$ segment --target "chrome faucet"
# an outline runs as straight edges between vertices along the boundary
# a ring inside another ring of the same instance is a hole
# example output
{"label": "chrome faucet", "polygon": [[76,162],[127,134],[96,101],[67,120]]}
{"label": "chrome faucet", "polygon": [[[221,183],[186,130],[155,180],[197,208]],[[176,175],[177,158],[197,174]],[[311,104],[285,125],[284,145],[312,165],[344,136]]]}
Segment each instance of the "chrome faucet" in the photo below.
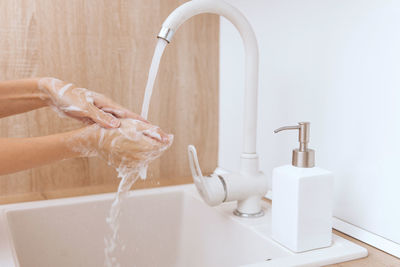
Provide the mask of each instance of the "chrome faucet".
{"label": "chrome faucet", "polygon": [[198,161],[195,147],[191,145],[188,148],[189,160],[193,178],[196,186],[200,194],[207,203],[212,206],[220,204],[227,201],[237,201],[237,208],[234,212],[235,215],[246,217],[256,217],[264,215],[261,206],[261,199],[266,193],[268,189],[266,176],[259,171],[259,162],[256,150],[257,95],[258,85],[258,47],[256,38],[252,28],[247,20],[240,11],[229,4],[221,0],[192,0],[180,6],[172,12],[164,22],[160,31],[157,37],[165,40],[169,43],[180,25],[190,18],[198,14],[205,13],[213,13],[224,17],[230,21],[238,30],[242,38],[245,50],[245,85],[244,108],[244,128],[243,151],[241,155],[241,164],[239,173],[225,173],[223,174],[215,172],[210,177],[203,177]]}

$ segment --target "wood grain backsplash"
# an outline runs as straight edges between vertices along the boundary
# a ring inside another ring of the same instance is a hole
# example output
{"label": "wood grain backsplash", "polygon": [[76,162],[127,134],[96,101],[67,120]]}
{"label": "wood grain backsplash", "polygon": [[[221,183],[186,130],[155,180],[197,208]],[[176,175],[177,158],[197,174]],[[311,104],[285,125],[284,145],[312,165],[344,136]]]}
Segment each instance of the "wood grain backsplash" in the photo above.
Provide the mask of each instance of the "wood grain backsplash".
{"label": "wood grain backsplash", "polygon": [[[104,94],[140,114],[146,80],[158,32],[163,21],[171,11],[185,1],[166,0],[1,0],[0,5],[0,80],[48,76],[55,77]],[[147,180],[137,183],[137,188],[190,182],[186,148],[189,143],[198,146],[199,159],[205,172],[211,172],[217,165],[218,111],[218,73],[219,17],[212,15],[201,15],[193,18],[182,26],[166,49],[160,67],[149,112],[149,120],[175,135],[174,145],[160,159],[151,164]],[[118,182],[115,171],[101,160],[94,158],[68,160],[38,168],[0,177],[0,203],[13,202],[109,191],[115,189]],[[1,137],[23,137],[47,135],[74,129],[83,126],[79,122],[66,118],[60,118],[49,107],[0,120]]]}

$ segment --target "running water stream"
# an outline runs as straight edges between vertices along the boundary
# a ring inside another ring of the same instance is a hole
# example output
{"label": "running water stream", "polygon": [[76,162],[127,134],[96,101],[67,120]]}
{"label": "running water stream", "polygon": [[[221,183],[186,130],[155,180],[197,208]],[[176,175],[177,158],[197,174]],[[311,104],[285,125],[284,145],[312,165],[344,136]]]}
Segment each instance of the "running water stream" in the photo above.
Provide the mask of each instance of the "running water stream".
{"label": "running water stream", "polygon": [[[119,267],[120,264],[116,255],[117,250],[119,249],[123,250],[124,248],[119,239],[119,217],[120,219],[122,205],[124,200],[127,196],[130,188],[139,177],[145,179],[147,175],[147,164],[135,170],[128,170],[123,166],[117,169],[118,175],[121,179],[115,199],[110,209],[108,217],[105,219],[110,230],[110,234],[105,236],[104,243],[105,241],[105,266],[110,267]],[[155,49],[150,68],[144,96],[141,115],[141,116],[147,120],[150,101],[161,58],[167,43],[164,39],[158,39]]]}
{"label": "running water stream", "polygon": [[[160,62],[165,48],[168,43],[165,39],[158,38],[149,71],[147,83],[145,88],[145,92],[142,107],[141,115],[143,118],[147,120],[148,116],[148,112],[151,98],[155,81],[158,71]],[[141,170],[140,175],[141,179],[146,179],[147,173],[147,166]]]}
{"label": "running water stream", "polygon": [[148,113],[150,101],[152,94],[153,89],[159,66],[161,58],[165,48],[168,43],[163,39],[159,38],[157,42],[149,71],[147,83],[146,85],[144,98],[142,106],[141,116],[146,119],[148,118]]}
{"label": "running water stream", "polygon": [[127,193],[138,177],[138,173],[119,173],[119,176],[121,179],[116,197],[110,209],[108,217],[106,218],[106,222],[110,229],[110,234],[105,236],[104,240],[105,244],[105,266],[110,267],[119,267],[120,264],[116,255],[117,250],[119,247],[123,251],[124,247],[119,241],[119,219],[121,214],[121,210],[124,199],[127,197]]}

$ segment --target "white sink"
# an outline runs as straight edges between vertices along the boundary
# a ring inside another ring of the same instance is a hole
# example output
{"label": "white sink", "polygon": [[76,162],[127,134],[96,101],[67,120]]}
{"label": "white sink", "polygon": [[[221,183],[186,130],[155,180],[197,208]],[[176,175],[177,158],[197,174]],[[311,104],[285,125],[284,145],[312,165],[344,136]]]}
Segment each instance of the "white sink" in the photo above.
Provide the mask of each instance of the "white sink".
{"label": "white sink", "polygon": [[[297,254],[291,252],[273,241],[270,237],[270,208],[268,203],[264,202],[266,216],[255,219],[243,219],[232,215],[235,203],[227,203],[216,208],[212,208],[203,203],[192,184],[152,189],[131,191],[122,211],[120,231],[121,238],[126,246],[119,258],[121,267],[128,266],[238,266],[242,265],[267,266],[319,266],[363,257],[368,254],[365,249],[342,238],[334,235],[332,247]],[[79,266],[104,266],[104,237],[108,227],[105,220],[115,193],[8,205],[0,206],[0,266],[64,267]]]}

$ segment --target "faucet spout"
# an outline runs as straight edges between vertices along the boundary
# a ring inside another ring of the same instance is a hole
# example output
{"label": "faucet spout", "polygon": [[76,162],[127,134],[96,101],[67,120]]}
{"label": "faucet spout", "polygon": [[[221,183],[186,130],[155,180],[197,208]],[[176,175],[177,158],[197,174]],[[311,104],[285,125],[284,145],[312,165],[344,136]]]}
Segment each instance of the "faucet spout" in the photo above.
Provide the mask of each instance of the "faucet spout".
{"label": "faucet spout", "polygon": [[158,37],[170,42],[174,34],[185,21],[196,15],[204,13],[210,13],[222,16],[229,20],[238,30],[242,38],[245,50],[245,83],[244,112],[244,120],[243,125],[244,129],[243,142],[243,154],[256,154],[256,133],[257,111],[258,68],[258,47],[255,34],[250,24],[240,11],[224,1],[218,0],[192,0],[176,8],[167,18],[164,22]]}

